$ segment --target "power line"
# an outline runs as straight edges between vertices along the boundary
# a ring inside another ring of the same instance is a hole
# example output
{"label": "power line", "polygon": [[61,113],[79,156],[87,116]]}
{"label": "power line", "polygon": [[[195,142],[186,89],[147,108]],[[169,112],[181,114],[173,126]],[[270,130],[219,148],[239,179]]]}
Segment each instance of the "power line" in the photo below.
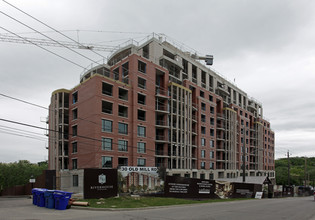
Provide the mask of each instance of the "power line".
{"label": "power line", "polygon": [[32,105],[36,107],[43,108],[41,109],[49,110],[49,108],[41,106],[41,105],[36,104],[20,99],[12,97],[13,96],[6,95],[2,93],[0,93],[0,97],[1,96],[12,99],[17,101],[22,102],[26,104]]}
{"label": "power line", "polygon": [[0,129],[1,128],[5,130],[10,130],[19,131],[20,133],[25,132],[23,133],[27,133],[31,135],[35,135],[33,136],[37,135],[42,137],[43,135],[44,134],[29,131],[25,130],[12,127],[0,125]]}
{"label": "power line", "polygon": [[[0,118],[0,121],[2,121],[6,122],[20,125],[34,128],[48,131],[55,132],[61,134],[65,134],[65,132],[63,132],[52,129],[45,128],[29,124],[11,120]],[[79,135],[74,136],[73,134],[69,134],[70,136],[75,137],[82,138],[87,140],[96,141],[102,143],[104,143],[103,140],[98,139],[85,136]],[[133,149],[138,149],[138,147],[136,146],[129,145],[126,147]],[[207,161],[214,162],[214,159],[212,159],[202,158],[203,161]],[[94,144],[90,144],[82,142],[78,142],[82,144],[91,146],[96,147]],[[150,152],[155,152],[155,149],[151,149],[145,148],[145,152],[149,151]],[[112,142],[113,145],[115,145],[119,146],[119,143]],[[99,147],[98,148],[97,152],[98,152],[103,149]],[[155,155],[151,155],[151,157],[155,157]],[[91,153],[87,153],[85,154],[89,154]],[[83,154],[84,156],[84,153]]]}
{"label": "power line", "polygon": [[17,136],[24,137],[37,140],[46,142],[48,140],[41,139],[37,137],[24,134],[20,134],[11,132],[4,129],[1,129],[0,127],[0,133],[8,134]]}

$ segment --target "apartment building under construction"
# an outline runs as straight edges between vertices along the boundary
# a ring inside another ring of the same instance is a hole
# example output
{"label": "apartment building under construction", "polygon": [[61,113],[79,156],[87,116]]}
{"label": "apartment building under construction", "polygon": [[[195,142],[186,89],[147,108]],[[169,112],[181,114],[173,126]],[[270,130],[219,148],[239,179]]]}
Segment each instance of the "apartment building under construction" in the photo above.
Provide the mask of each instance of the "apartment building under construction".
{"label": "apartment building under construction", "polygon": [[270,124],[263,116],[263,108],[261,103],[250,97],[238,87],[207,66],[202,64],[204,59],[209,65],[213,61],[211,56],[201,56],[183,49],[164,38],[153,36],[141,44],[129,44],[116,50],[111,56],[106,64],[93,67],[81,75],[79,84],[71,89],[59,89],[53,92],[51,98],[49,121],[49,169],[56,169],[61,177],[66,173],[73,175],[69,180],[73,186],[80,187],[80,170],[87,168],[116,168],[122,166],[164,167],[169,175],[207,179],[230,178],[242,176],[242,165],[245,164],[246,175],[251,176],[268,175],[270,179],[275,179],[274,146],[274,133],[271,129]]}

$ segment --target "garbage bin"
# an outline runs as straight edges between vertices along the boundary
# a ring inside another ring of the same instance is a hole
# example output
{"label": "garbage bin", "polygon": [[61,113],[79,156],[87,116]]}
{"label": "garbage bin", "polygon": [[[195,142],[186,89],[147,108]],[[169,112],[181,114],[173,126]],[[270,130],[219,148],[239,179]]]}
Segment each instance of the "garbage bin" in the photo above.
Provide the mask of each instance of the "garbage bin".
{"label": "garbage bin", "polygon": [[32,191],[33,201],[33,205],[37,205],[37,197],[36,193],[38,189],[37,188],[33,188]]}
{"label": "garbage bin", "polygon": [[37,206],[41,207],[45,207],[45,201],[44,192],[48,190],[46,189],[38,189],[36,190],[37,202]]}
{"label": "garbage bin", "polygon": [[60,210],[65,210],[67,207],[69,200],[71,197],[72,193],[68,192],[61,191],[55,190],[54,193],[55,205],[55,209]]}
{"label": "garbage bin", "polygon": [[45,207],[48,208],[52,209],[55,208],[54,192],[54,190],[48,190],[44,192],[45,202]]}

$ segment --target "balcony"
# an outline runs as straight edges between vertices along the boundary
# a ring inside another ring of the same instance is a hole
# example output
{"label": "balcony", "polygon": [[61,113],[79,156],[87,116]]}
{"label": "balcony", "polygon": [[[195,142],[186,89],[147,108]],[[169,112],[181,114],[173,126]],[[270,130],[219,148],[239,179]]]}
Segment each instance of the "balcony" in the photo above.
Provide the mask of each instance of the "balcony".
{"label": "balcony", "polygon": [[165,155],[163,150],[156,150],[155,152],[155,156],[158,157],[170,157],[167,155]]}
{"label": "balcony", "polygon": [[156,86],[156,94],[154,94],[158,97],[162,98],[169,99],[169,97],[167,93],[168,93],[167,90],[158,86]]}
{"label": "balcony", "polygon": [[225,141],[225,137],[222,135],[217,135],[217,140],[224,141]]}
{"label": "balcony", "polygon": [[197,122],[197,116],[196,115],[192,115],[192,121]]}
{"label": "balcony", "polygon": [[168,113],[168,110],[166,105],[158,104],[157,104],[155,108],[157,112],[166,113]]}
{"label": "balcony", "polygon": [[223,114],[221,113],[217,113],[217,119],[221,119],[224,120],[225,118]]}
{"label": "balcony", "polygon": [[230,94],[228,91],[228,89],[226,85],[220,84],[222,85],[218,85],[218,87],[216,89],[216,93],[220,95],[227,96],[231,95]]}
{"label": "balcony", "polygon": [[257,108],[255,107],[255,103],[251,102],[252,103],[249,103],[247,107],[248,111],[257,111]]}
{"label": "balcony", "polygon": [[156,120],[156,125],[155,123],[156,127],[168,128],[169,126],[166,120]]}
{"label": "balcony", "polygon": [[198,110],[197,105],[196,103],[192,103],[192,109],[196,111]]}
{"label": "balcony", "polygon": [[217,124],[217,130],[221,130],[225,131],[226,129],[225,125],[219,124]]}
{"label": "balcony", "polygon": [[168,142],[167,138],[165,137],[167,136],[161,135],[156,135],[156,142],[165,142],[163,143]]}
{"label": "balcony", "polygon": [[183,67],[181,62],[178,58],[178,60],[170,58],[170,57],[165,55],[164,53],[160,58],[159,56],[159,60],[165,63],[165,64],[172,65],[172,64],[177,66],[181,69],[183,69]]}

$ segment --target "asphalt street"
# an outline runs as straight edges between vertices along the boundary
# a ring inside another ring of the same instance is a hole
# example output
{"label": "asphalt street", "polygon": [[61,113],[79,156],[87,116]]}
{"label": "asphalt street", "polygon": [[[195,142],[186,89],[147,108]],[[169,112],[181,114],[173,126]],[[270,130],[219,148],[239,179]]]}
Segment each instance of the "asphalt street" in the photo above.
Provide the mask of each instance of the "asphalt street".
{"label": "asphalt street", "polygon": [[66,210],[57,210],[38,207],[33,205],[31,199],[27,198],[4,198],[0,197],[0,219],[7,220],[53,220],[57,219],[66,220],[74,219],[79,220],[91,219],[96,220],[104,219],[115,220],[143,220],[154,219],[152,220],[163,219],[171,220],[180,219],[187,219],[214,220],[218,219],[222,220],[227,219],[239,220],[268,219],[272,220],[281,219],[315,220],[315,203],[313,197],[302,197],[275,199],[252,200],[203,204],[162,207],[145,209],[123,210],[117,210],[113,211],[109,210],[93,210],[73,208]]}

